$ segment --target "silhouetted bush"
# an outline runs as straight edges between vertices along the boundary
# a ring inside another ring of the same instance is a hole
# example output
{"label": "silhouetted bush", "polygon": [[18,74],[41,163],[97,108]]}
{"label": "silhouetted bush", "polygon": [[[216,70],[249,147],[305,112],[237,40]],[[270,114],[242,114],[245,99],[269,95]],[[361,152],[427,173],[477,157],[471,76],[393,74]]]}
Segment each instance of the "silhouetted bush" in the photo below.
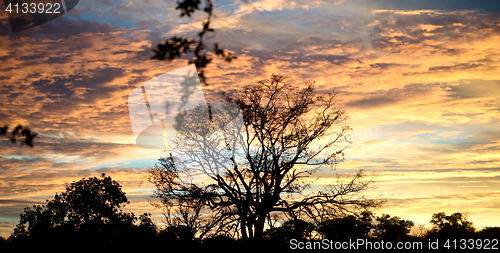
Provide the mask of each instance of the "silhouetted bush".
{"label": "silhouetted bush", "polygon": [[497,238],[495,239],[500,239],[500,227],[486,227],[478,232],[479,237],[484,238],[488,238],[492,239]]}
{"label": "silhouetted bush", "polygon": [[448,239],[469,238],[474,238],[476,235],[476,230],[474,227],[472,222],[468,220],[465,214],[457,212],[451,215],[447,215],[443,212],[433,214],[431,221],[429,222],[434,226],[429,232],[426,237],[429,238],[444,238]]}
{"label": "silhouetted bush", "polygon": [[372,224],[373,214],[369,212],[363,212],[359,215],[349,215],[333,219],[326,220],[320,223],[317,230],[324,238],[332,239],[345,239],[354,238],[359,239],[368,238],[369,234],[373,227]]}
{"label": "silhouetted bush", "polygon": [[410,239],[409,233],[414,224],[411,220],[403,220],[397,216],[392,217],[387,214],[383,214],[383,215],[375,219],[377,223],[374,227],[374,234],[378,239],[385,240],[393,240],[402,241]]}

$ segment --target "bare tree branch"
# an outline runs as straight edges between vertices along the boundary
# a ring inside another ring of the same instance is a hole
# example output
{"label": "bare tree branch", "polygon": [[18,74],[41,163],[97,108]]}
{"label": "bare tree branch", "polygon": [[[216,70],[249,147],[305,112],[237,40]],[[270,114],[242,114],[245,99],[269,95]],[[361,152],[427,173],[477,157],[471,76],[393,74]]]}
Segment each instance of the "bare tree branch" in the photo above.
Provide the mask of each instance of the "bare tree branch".
{"label": "bare tree branch", "polygon": [[[383,200],[366,198],[362,194],[374,181],[365,179],[364,173],[360,171],[347,181],[340,178],[318,191],[312,190],[310,177],[324,166],[334,166],[344,159],[345,150],[350,144],[346,133],[350,128],[344,124],[347,118],[345,111],[334,108],[335,91],[326,95],[317,94],[314,90],[314,83],[308,83],[302,87],[288,85],[284,76],[272,75],[269,81],[261,81],[253,86],[246,86],[240,94],[227,94],[225,101],[229,104],[236,104],[241,110],[243,125],[239,125],[227,118],[223,108],[213,105],[212,112],[212,125],[216,126],[210,134],[203,135],[197,134],[200,122],[195,110],[185,115],[184,131],[180,133],[173,148],[178,156],[184,158],[177,161],[170,157],[164,158],[151,172],[151,181],[157,188],[155,196],[161,199],[163,204],[178,208],[188,203],[193,212],[192,217],[211,225],[204,225],[212,231],[203,233],[213,235],[223,231],[245,238],[262,238],[265,223],[272,224],[280,214],[296,218],[305,217],[315,220],[320,220],[358,209],[366,209],[380,205]],[[194,172],[200,172],[209,178],[204,181],[186,185],[183,179],[184,175],[193,175]],[[204,205],[205,210],[195,208],[197,204]],[[184,222],[190,221],[188,216],[183,216]],[[201,217],[212,217],[202,221]]]}

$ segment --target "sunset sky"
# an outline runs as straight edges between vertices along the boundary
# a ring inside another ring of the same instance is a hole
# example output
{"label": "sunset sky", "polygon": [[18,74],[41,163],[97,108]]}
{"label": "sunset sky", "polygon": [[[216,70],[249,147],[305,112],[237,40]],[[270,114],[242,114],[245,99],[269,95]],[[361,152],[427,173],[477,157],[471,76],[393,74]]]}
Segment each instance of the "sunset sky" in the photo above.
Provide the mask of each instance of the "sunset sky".
{"label": "sunset sky", "polygon": [[[367,195],[385,197],[389,202],[374,211],[413,220],[416,225],[427,225],[433,213],[467,212],[477,228],[500,225],[500,1],[482,1],[300,0],[295,1],[275,0],[243,1],[216,1],[214,23],[215,35],[210,39],[239,57],[230,64],[216,59],[207,70],[208,85],[204,92],[234,91],[274,74],[287,75],[289,83],[299,84],[315,80],[319,92],[335,88],[338,93],[336,107],[345,109],[349,117],[347,123],[353,127],[354,143],[345,161],[338,165],[335,172],[351,173],[361,169],[376,173],[375,182]],[[161,222],[161,212],[150,205],[153,186],[144,179],[161,154],[161,150],[143,149],[135,145],[127,104],[129,94],[138,86],[157,76],[187,66],[187,58],[169,62],[151,60],[153,47],[173,35],[194,36],[201,28],[202,15],[180,18],[174,1],[144,0],[80,0],[77,6],[67,14],[40,26],[16,33],[12,32],[4,5],[0,6],[0,124],[28,126],[38,134],[34,148],[20,147],[6,140],[0,141],[0,236],[10,236],[25,207],[43,203],[65,189],[65,185],[83,178],[106,173],[121,184],[131,203],[124,209],[137,214],[152,213],[156,221]]]}

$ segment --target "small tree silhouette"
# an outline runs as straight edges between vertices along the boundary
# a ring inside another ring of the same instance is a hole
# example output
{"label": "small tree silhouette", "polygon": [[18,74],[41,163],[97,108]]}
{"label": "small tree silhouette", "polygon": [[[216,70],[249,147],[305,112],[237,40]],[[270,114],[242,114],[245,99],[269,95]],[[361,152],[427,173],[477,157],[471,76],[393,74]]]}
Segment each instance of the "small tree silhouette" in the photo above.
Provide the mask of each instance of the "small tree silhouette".
{"label": "small tree silhouette", "polygon": [[397,216],[392,217],[387,214],[383,214],[375,219],[377,223],[374,227],[374,235],[378,237],[379,239],[384,240],[404,240],[409,238],[409,233],[414,224],[411,220],[404,220]]}
{"label": "small tree silhouette", "polygon": [[373,227],[372,222],[374,215],[370,212],[364,211],[359,214],[355,215],[347,215],[342,217],[338,217],[333,219],[328,219],[321,222],[318,226],[317,230],[324,238],[335,239],[368,238]]}
{"label": "small tree silhouette", "polygon": [[451,215],[447,215],[443,212],[439,213],[433,214],[432,218],[430,222],[433,226],[430,232],[429,231],[429,236],[439,237],[443,236],[450,237],[469,234],[477,232],[472,222],[468,220],[466,214],[458,212]]}

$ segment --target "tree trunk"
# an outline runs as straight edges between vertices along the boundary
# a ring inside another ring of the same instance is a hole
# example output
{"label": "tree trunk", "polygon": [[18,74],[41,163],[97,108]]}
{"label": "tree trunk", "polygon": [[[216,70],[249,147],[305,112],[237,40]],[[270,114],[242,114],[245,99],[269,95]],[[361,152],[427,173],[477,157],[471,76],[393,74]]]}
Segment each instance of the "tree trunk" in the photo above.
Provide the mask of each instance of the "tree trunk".
{"label": "tree trunk", "polygon": [[248,240],[247,228],[246,227],[247,225],[245,220],[242,220],[240,225],[241,229],[242,239],[244,240]]}
{"label": "tree trunk", "polygon": [[259,216],[259,217],[256,221],[254,225],[255,226],[255,230],[254,237],[256,240],[261,240],[263,236],[263,233],[265,221],[265,216]]}

